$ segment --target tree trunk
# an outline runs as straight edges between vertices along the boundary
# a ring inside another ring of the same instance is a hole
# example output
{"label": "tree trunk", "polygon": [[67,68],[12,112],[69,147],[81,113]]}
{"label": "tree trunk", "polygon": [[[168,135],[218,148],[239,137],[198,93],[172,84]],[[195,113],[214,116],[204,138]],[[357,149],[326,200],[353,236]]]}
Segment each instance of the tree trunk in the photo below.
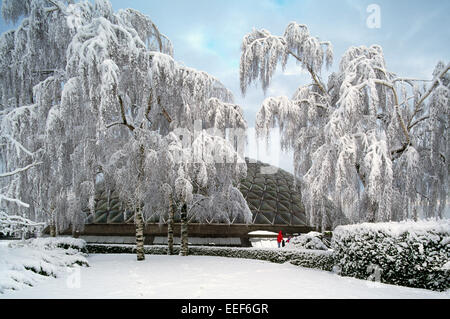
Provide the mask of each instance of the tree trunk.
{"label": "tree trunk", "polygon": [[417,208],[418,207],[414,206],[413,211],[413,220],[417,222],[418,220],[418,213]]}
{"label": "tree trunk", "polygon": [[49,225],[50,238],[51,237],[56,237],[56,228],[54,224],[53,223]]}
{"label": "tree trunk", "polygon": [[173,255],[174,253],[173,246],[174,242],[173,231],[174,233],[173,227],[174,229],[174,215],[173,198],[171,193],[169,196],[169,209],[168,228],[168,255]]}
{"label": "tree trunk", "polygon": [[145,260],[144,243],[144,223],[141,209],[138,205],[138,209],[137,207],[135,213],[136,236],[136,245],[137,261],[141,261]]}
{"label": "tree trunk", "polygon": [[52,213],[51,216],[50,224],[49,227],[50,237],[56,237],[56,223],[54,213]]}
{"label": "tree trunk", "polygon": [[56,237],[56,218],[55,209],[52,207],[51,206],[50,213],[50,222],[49,227],[50,237]]}
{"label": "tree trunk", "polygon": [[180,256],[188,256],[188,228],[187,211],[186,204],[184,204],[182,208],[181,215],[181,241]]}
{"label": "tree trunk", "polygon": [[[142,203],[138,202],[136,203],[135,214],[136,236],[136,245],[137,261],[141,261],[145,260],[144,243],[144,220],[142,210]],[[138,180],[138,189],[135,191],[139,194],[143,186],[144,170],[145,150],[143,145],[140,145],[139,163]]]}

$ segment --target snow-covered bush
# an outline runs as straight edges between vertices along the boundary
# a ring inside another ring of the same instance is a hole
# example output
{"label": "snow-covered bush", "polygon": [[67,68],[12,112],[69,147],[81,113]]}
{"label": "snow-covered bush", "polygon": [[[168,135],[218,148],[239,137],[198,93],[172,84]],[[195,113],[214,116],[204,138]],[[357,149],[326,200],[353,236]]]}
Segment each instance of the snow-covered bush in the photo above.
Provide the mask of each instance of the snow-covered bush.
{"label": "snow-covered bush", "polygon": [[[42,238],[32,239],[22,242],[25,245],[35,248],[39,249],[50,250],[60,248],[68,250],[75,250],[80,252],[84,252],[86,246],[86,242],[82,239],[77,239],[70,237],[60,237],[52,238],[48,237],[46,238]],[[22,245],[19,242],[14,245]]]}
{"label": "snow-covered bush", "polygon": [[40,238],[23,241],[13,241],[8,244],[4,243],[0,243],[0,295],[10,290],[19,290],[24,288],[33,286],[49,277],[60,277],[73,271],[73,267],[89,265],[82,250],[86,244],[83,240],[70,238]]}
{"label": "snow-covered bush", "polygon": [[328,246],[326,244],[323,234],[318,232],[311,232],[306,234],[302,234],[291,239],[290,243],[296,248],[304,249],[319,250],[328,250]]}
{"label": "snow-covered bush", "polygon": [[442,291],[450,288],[450,272],[448,268],[450,253],[450,220],[430,220],[417,222],[408,221],[397,223],[392,222],[371,224],[369,223],[337,227],[333,234],[332,247],[335,252],[335,261],[340,270],[341,275],[379,281],[385,283]]}

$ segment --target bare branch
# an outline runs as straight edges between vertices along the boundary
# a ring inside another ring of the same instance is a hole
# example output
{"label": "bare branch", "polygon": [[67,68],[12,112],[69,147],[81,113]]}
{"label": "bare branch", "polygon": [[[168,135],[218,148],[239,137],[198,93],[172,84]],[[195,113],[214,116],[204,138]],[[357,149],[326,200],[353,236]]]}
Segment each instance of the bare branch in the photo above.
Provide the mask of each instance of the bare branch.
{"label": "bare branch", "polygon": [[43,70],[32,70],[33,75],[34,74],[45,75],[50,75],[55,73],[56,71],[57,70],[45,69]]}
{"label": "bare branch", "polygon": [[161,100],[159,96],[157,99],[158,105],[160,105],[162,109],[162,115],[165,117],[169,124],[173,121],[171,117],[164,107],[161,106]]}
{"label": "bare branch", "polygon": [[430,118],[430,116],[425,116],[423,117],[419,119],[418,119],[412,123],[408,126],[408,130],[410,130],[415,126],[421,122]]}
{"label": "bare branch", "polygon": [[166,110],[163,108],[162,111],[163,116],[165,117],[169,124],[170,123],[172,122],[172,119]]}
{"label": "bare branch", "polygon": [[153,95],[151,92],[148,100],[148,102],[147,109],[145,115],[146,119],[149,121],[151,120],[148,118],[150,111],[151,113],[152,105],[152,101]]}
{"label": "bare branch", "polygon": [[50,3],[54,6],[56,7],[52,8],[49,8],[48,11],[49,12],[58,10],[62,12],[64,14],[66,14],[66,9],[63,4],[59,3],[61,2],[57,0],[46,0]]}
{"label": "bare branch", "polygon": [[405,83],[414,82],[432,82],[432,80],[428,80],[412,78],[395,78],[395,79],[391,81],[394,82],[407,82]]}
{"label": "bare branch", "polygon": [[122,125],[129,127],[127,126],[129,125],[122,123],[124,122],[116,122],[112,123],[106,126],[107,130],[108,129],[115,126]]}
{"label": "bare branch", "polygon": [[119,101],[121,114],[122,120],[123,121],[122,124],[126,126],[132,131],[136,130],[135,129],[135,127],[128,123],[126,117],[125,111],[123,103],[123,101],[120,95],[118,97]]}

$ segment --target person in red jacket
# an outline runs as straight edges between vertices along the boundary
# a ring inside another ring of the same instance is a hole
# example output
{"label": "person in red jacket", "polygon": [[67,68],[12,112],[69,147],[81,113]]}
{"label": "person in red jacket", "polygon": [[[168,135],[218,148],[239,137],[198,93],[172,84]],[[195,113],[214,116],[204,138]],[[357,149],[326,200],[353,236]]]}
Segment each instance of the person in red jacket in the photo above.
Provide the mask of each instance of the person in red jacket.
{"label": "person in red jacket", "polygon": [[279,231],[279,233],[277,237],[278,248],[280,248],[281,243],[283,240],[283,238],[282,231]]}

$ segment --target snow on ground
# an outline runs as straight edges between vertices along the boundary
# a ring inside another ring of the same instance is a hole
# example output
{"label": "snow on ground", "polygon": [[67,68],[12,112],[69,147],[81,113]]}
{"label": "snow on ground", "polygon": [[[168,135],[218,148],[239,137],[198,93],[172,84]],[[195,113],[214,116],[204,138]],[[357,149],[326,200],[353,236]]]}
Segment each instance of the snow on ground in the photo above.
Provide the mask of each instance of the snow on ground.
{"label": "snow on ground", "polygon": [[72,248],[66,249],[58,248],[58,244],[69,244],[80,248],[85,242],[74,239],[68,239],[40,238],[24,241],[0,241],[0,298],[3,298],[3,293],[7,293],[12,290],[20,290],[32,286],[34,287],[49,279],[49,276],[56,277],[62,277],[73,270],[72,266],[75,264],[89,264],[84,256],[77,250]]}
{"label": "snow on ground", "polygon": [[186,257],[174,256],[157,256],[147,255],[145,262],[137,262],[135,255],[126,254],[122,255],[91,255],[88,259],[90,268],[79,268],[74,272],[59,278],[51,278],[35,287],[0,295],[0,298],[56,298],[69,299],[87,298],[91,299],[106,298],[191,299],[285,299],[334,298],[339,299],[362,298],[370,299],[387,298],[403,298],[407,299],[424,298],[441,298],[450,299],[450,292],[441,293],[425,290],[381,284],[352,278],[345,278],[329,272],[303,268],[287,264],[276,264],[262,261],[216,257],[190,256]]}

